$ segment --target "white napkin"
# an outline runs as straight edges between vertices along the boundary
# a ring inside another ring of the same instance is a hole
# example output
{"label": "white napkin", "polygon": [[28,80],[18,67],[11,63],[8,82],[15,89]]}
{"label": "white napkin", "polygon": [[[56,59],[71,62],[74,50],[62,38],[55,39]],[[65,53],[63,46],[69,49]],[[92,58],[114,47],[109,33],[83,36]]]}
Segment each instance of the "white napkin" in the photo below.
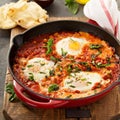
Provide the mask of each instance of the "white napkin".
{"label": "white napkin", "polygon": [[100,26],[106,30],[107,30],[115,36],[120,40],[120,10],[119,12],[116,0],[90,0],[84,7],[83,11],[85,16],[94,21]]}

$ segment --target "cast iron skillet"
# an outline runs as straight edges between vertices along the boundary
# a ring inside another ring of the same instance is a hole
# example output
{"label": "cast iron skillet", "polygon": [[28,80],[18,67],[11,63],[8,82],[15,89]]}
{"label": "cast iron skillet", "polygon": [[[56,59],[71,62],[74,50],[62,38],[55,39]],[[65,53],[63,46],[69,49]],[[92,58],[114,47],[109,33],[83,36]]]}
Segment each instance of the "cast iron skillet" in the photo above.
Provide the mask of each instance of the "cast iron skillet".
{"label": "cast iron skillet", "polygon": [[[71,99],[61,99],[51,98],[47,96],[44,96],[40,94],[36,93],[27,87],[19,81],[16,77],[13,72],[13,68],[12,67],[14,63],[14,60],[13,60],[19,47],[23,45],[24,42],[38,35],[48,33],[52,33],[62,31],[81,31],[90,33],[103,39],[109,43],[110,45],[110,46],[114,47],[117,55],[120,56],[120,41],[119,41],[113,36],[112,35],[101,28],[88,23],[84,22],[69,20],[59,20],[61,21],[57,21],[49,22],[39,25],[28,30],[23,33],[18,35],[13,38],[13,43],[9,51],[8,57],[9,69],[12,76],[14,80],[14,83],[15,91],[17,95],[22,101],[31,106],[39,108],[47,108],[66,107],[71,107],[80,106],[88,104],[92,102],[94,102],[104,96],[110,91],[117,85],[120,84],[120,80],[119,78],[104,90],[94,95],[83,98]],[[37,100],[37,101],[27,97],[23,94],[25,92],[31,96],[32,98],[36,98]],[[38,100],[39,98],[39,102]]]}

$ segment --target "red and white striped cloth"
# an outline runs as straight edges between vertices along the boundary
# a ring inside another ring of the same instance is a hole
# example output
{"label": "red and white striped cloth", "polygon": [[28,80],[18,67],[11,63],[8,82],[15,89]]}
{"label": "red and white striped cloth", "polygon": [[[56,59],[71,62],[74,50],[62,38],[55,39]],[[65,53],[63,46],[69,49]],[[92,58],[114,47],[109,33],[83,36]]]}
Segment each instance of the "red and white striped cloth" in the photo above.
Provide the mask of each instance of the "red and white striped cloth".
{"label": "red and white striped cloth", "polygon": [[90,0],[84,7],[83,11],[85,16],[94,21],[100,26],[106,30],[107,30],[115,36],[120,40],[120,12],[118,8],[116,0]]}

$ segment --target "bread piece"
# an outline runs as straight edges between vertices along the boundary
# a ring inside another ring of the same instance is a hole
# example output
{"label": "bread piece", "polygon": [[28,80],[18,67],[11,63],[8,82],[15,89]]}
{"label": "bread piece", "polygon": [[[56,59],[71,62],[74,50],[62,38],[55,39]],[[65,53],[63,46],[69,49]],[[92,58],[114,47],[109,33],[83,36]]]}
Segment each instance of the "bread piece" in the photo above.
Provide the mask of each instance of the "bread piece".
{"label": "bread piece", "polygon": [[4,6],[0,7],[0,28],[3,29],[10,29],[18,25],[17,24],[17,23],[11,19],[8,15],[9,8],[13,6],[14,3],[9,3],[11,4],[5,4]]}
{"label": "bread piece", "polygon": [[24,28],[28,29],[39,24],[46,22],[48,18],[47,11],[46,11],[40,7],[37,3],[33,2],[28,2],[27,4],[27,1],[25,5],[21,7],[22,6],[13,6],[13,8],[9,10],[9,14],[8,14],[10,18],[14,21],[20,26]]}
{"label": "bread piece", "polygon": [[18,25],[26,29],[28,29],[42,23],[46,22],[49,16],[47,15],[47,11],[43,9],[36,3],[31,1],[32,2],[28,2],[27,0],[19,0],[18,2],[14,3],[12,3],[6,4],[1,7],[0,8],[0,28],[5,29],[9,29],[13,28]]}

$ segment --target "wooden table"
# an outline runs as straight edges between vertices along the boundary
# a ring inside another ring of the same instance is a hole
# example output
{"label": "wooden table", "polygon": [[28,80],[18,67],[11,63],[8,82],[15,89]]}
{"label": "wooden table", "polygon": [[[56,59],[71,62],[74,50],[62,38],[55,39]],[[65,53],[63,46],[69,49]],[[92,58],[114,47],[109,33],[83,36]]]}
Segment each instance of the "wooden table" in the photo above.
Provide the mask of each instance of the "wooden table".
{"label": "wooden table", "polygon": [[[120,87],[118,86],[116,86],[110,93],[100,100],[96,102],[89,105],[83,107],[71,108],[65,108],[47,109],[38,109],[27,106],[20,101],[14,102],[9,102],[9,94],[5,92],[4,91],[4,96],[3,113],[4,115],[7,120],[120,120]],[[72,18],[68,17],[60,18],[53,17],[49,19],[51,20],[50,21],[54,20],[67,19],[72,19],[84,21],[88,20],[85,18]],[[22,29],[17,27],[11,31],[11,41],[14,35],[15,36],[17,34],[22,32],[24,30]],[[6,84],[12,82],[13,80],[8,70],[6,74],[6,81],[5,79]]]}

